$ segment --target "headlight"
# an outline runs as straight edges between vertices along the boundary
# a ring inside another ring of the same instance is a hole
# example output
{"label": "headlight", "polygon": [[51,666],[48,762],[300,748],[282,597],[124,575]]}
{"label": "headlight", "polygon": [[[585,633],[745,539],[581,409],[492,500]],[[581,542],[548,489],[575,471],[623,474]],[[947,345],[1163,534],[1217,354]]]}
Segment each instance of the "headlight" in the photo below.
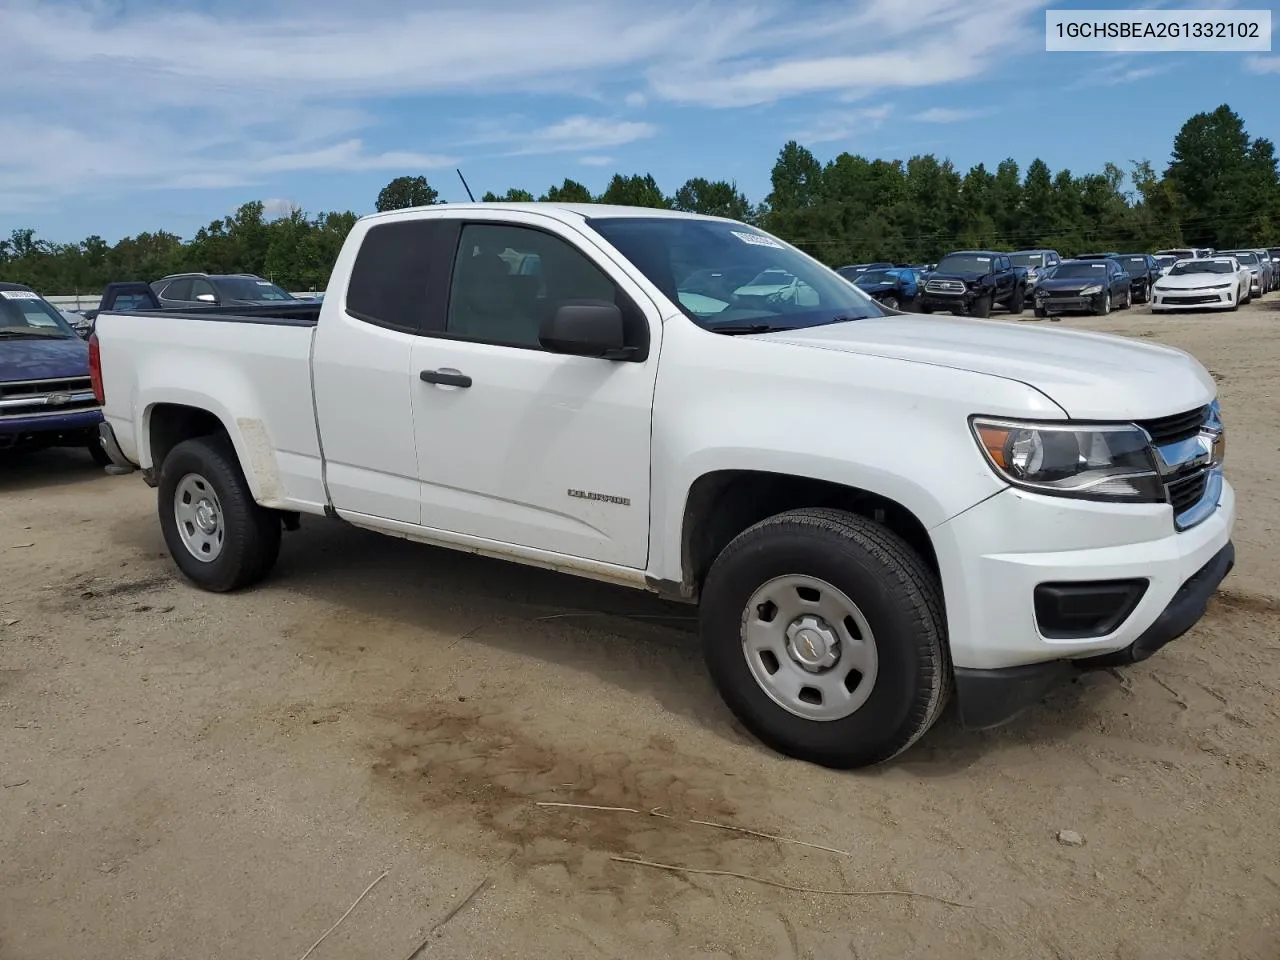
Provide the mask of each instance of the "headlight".
{"label": "headlight", "polygon": [[1099,285],[1091,285],[1081,290],[1080,295],[1083,296],[1089,296],[1098,294],[1102,292],[1102,287]]}
{"label": "headlight", "polygon": [[1112,502],[1165,502],[1164,489],[1144,431],[1132,424],[1081,427],[1060,423],[1033,423],[972,417],[973,432],[990,465],[1000,477],[1016,487],[1044,494]]}

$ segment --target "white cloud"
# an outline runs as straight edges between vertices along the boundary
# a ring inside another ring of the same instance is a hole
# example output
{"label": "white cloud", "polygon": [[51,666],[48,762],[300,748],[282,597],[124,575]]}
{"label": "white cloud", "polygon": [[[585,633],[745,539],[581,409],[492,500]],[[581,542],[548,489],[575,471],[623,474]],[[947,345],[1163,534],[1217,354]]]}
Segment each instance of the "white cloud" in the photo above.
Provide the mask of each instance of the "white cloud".
{"label": "white cloud", "polygon": [[961,122],[989,115],[990,110],[961,108],[933,107],[913,115],[911,119],[920,122],[945,124]]}
{"label": "white cloud", "polygon": [[[420,170],[448,164],[450,120],[436,97],[468,97],[458,114],[492,116],[487,95],[506,103],[550,93],[603,103],[602,90],[628,89],[622,104],[634,109],[659,100],[708,107],[751,106],[804,95],[862,98],[971,79],[1035,45],[1041,0],[989,0],[981,17],[973,17],[971,0],[811,0],[800,6],[781,0],[659,0],[640,6],[620,0],[548,0],[535,6],[518,0],[442,0],[427,7],[413,0],[369,0],[354,6],[341,0],[206,0],[195,6],[163,0],[0,0],[5,62],[0,111],[9,126],[56,134],[38,148],[0,140],[0,178],[7,202],[35,191],[50,199],[83,191],[148,187],[213,188],[279,180],[303,170]],[[577,115],[503,137],[490,132],[488,146],[523,154],[575,152],[590,156],[656,135],[652,123]]]}
{"label": "white cloud", "polygon": [[295,209],[299,209],[298,205],[288,198],[270,198],[263,201],[264,218],[270,220],[288,217]]}
{"label": "white cloud", "polygon": [[837,111],[826,113],[810,127],[795,134],[794,139],[805,144],[814,144],[830,142],[855,140],[860,133],[879,128],[892,111],[892,106],[887,103],[873,107],[867,107],[854,110]]}
{"label": "white cloud", "polygon": [[503,147],[508,155],[529,155],[568,152],[589,152],[623,145],[653,136],[658,128],[652,123],[575,115],[545,126],[521,130],[526,123],[522,118],[511,117],[500,120],[488,120],[475,125],[476,134],[461,142],[461,146]]}
{"label": "white cloud", "polygon": [[598,167],[606,166],[614,162],[614,158],[603,155],[588,155],[580,158],[579,161],[582,165]]}
{"label": "white cloud", "polygon": [[1245,66],[1248,71],[1255,74],[1280,74],[1280,56],[1250,56],[1245,59]]}

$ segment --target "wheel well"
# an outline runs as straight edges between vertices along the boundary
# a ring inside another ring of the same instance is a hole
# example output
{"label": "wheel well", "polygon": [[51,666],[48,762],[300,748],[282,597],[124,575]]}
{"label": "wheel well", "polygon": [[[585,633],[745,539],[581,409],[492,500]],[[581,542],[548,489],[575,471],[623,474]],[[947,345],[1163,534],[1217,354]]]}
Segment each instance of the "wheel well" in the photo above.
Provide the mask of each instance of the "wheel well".
{"label": "wheel well", "polygon": [[873,519],[899,535],[937,575],[939,571],[938,560],[926,528],[910,510],[893,500],[860,489],[821,480],[766,472],[729,470],[704,475],[694,482],[686,502],[682,539],[682,559],[683,581],[679,590],[684,597],[694,598],[717,555],[740,533],[760,521],[788,510],[819,507],[841,509]]}
{"label": "wheel well", "polygon": [[152,407],[149,420],[149,440],[152,459],[152,469],[158,471],[170,451],[179,443],[192,438],[226,433],[226,429],[217,416],[204,409],[178,404],[162,403]]}

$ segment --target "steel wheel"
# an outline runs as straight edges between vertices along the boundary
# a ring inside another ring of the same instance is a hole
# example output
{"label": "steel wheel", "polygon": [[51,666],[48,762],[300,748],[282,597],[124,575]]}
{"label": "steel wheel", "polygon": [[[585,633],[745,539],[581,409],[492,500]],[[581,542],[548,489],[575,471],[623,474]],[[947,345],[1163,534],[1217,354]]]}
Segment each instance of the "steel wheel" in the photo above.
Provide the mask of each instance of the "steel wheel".
{"label": "steel wheel", "polygon": [[202,562],[214,562],[221,553],[225,539],[225,522],[221,504],[211,485],[202,475],[189,473],[181,478],[176,487],[174,495],[174,514],[180,539],[191,555]]}
{"label": "steel wheel", "polygon": [[835,721],[849,716],[864,704],[874,688],[879,662],[874,636],[862,611],[844,593],[822,580],[800,574],[771,579],[753,593],[743,613],[741,635],[743,652],[752,675],[761,688],[775,703],[796,716],[815,721]]}

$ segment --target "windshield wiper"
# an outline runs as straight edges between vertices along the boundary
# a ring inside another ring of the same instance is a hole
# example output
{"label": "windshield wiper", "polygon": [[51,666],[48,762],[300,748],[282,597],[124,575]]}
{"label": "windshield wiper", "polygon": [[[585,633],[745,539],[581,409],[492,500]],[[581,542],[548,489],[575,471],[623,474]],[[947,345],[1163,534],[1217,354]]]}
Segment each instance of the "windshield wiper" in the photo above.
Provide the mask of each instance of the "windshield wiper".
{"label": "windshield wiper", "polygon": [[796,329],[791,326],[779,325],[764,323],[756,323],[752,324],[730,324],[712,325],[707,328],[713,332],[728,335],[738,335],[785,331]]}
{"label": "windshield wiper", "polygon": [[848,322],[874,318],[875,314],[843,314],[832,317],[828,322],[833,323]]}

